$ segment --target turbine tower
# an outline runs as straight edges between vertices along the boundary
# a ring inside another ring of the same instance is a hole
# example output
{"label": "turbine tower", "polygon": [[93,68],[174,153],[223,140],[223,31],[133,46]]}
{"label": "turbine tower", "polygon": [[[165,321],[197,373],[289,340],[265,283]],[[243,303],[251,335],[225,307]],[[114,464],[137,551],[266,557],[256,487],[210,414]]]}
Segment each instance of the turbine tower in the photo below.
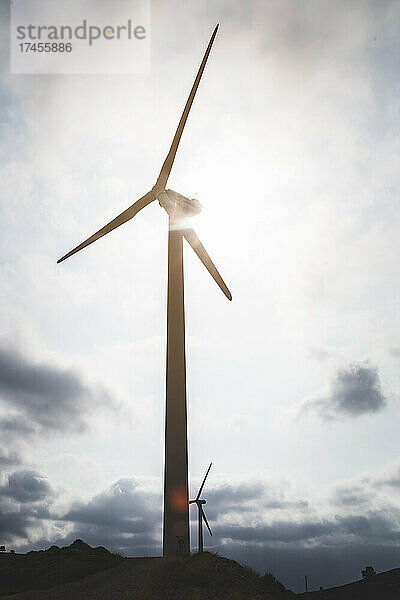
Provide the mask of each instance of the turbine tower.
{"label": "turbine tower", "polygon": [[165,432],[164,495],[163,549],[163,556],[187,555],[190,551],[189,530],[188,463],[187,436],[186,377],[184,295],[183,258],[183,237],[187,241],[228,299],[232,300],[231,294],[214,264],[187,219],[201,211],[201,204],[196,200],[187,198],[171,190],[166,187],[186,121],[218,29],[218,24],[214,30],[199,68],[168,153],[156,182],[152,189],[109,223],[57,261],[61,262],[84,248],[131,219],[142,209],[157,199],[168,215],[169,220],[168,243],[168,275],[166,397]]}
{"label": "turbine tower", "polygon": [[203,507],[204,504],[206,504],[206,500],[200,498],[204,485],[212,465],[211,462],[195,499],[190,501],[189,500],[189,504],[196,504],[198,509],[198,553],[203,553],[203,519],[211,536],[213,535],[205,514]]}

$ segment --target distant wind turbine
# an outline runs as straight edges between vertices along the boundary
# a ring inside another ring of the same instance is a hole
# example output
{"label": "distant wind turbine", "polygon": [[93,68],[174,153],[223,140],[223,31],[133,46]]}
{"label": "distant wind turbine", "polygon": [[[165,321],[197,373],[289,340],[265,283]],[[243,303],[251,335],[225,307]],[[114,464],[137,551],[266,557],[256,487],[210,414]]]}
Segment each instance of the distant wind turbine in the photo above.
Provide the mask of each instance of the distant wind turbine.
{"label": "distant wind turbine", "polygon": [[218,29],[218,24],[214,30],[192,87],[169,151],[156,182],[152,189],[109,223],[57,261],[61,262],[84,248],[131,219],[143,208],[157,199],[169,216],[168,253],[167,343],[165,444],[163,548],[163,556],[187,555],[190,551],[189,530],[188,464],[187,435],[186,381],[184,294],[183,259],[183,237],[187,241],[228,299],[232,300],[231,294],[214,264],[187,219],[201,211],[201,204],[196,200],[187,198],[166,188],[167,183],[186,121]]}
{"label": "distant wind turbine", "polygon": [[199,553],[203,552],[203,521],[204,521],[211,536],[213,535],[205,514],[203,507],[204,504],[206,504],[206,500],[200,498],[204,485],[212,465],[211,462],[195,499],[189,501],[189,504],[196,504],[198,509],[198,551]]}

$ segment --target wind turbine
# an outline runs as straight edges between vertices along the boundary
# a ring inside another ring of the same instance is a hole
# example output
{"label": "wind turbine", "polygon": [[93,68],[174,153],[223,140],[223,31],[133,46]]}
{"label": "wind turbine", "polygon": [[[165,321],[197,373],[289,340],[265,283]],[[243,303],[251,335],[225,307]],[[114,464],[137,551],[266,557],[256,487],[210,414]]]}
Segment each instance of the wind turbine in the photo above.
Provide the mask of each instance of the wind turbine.
{"label": "wind turbine", "polygon": [[212,465],[211,462],[195,499],[190,501],[189,500],[189,504],[196,504],[198,508],[198,551],[199,553],[203,552],[203,519],[211,536],[213,535],[203,509],[203,505],[206,504],[206,500],[200,498],[204,485]]}
{"label": "wind turbine", "polygon": [[189,95],[168,153],[156,182],[152,189],[109,223],[57,261],[61,262],[84,248],[131,219],[143,208],[157,199],[169,216],[168,243],[167,343],[164,484],[163,556],[187,555],[190,551],[189,530],[188,461],[187,438],[185,331],[183,257],[183,237],[187,241],[228,299],[232,300],[231,294],[214,264],[190,224],[187,218],[200,212],[201,206],[197,200],[187,198],[166,188],[167,183],[186,121],[218,29],[218,24],[213,32]]}

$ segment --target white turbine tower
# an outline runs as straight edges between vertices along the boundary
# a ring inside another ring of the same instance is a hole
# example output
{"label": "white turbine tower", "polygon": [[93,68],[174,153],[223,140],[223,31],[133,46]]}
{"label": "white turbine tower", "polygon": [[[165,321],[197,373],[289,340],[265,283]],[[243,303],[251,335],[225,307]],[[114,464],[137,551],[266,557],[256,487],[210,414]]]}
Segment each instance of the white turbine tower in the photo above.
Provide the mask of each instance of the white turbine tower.
{"label": "white turbine tower", "polygon": [[163,556],[185,555],[190,552],[189,531],[188,463],[187,438],[186,379],[184,298],[183,257],[183,237],[187,241],[226,296],[231,301],[232,296],[217,269],[187,219],[201,211],[201,206],[198,201],[184,197],[166,187],[187,118],[218,29],[218,24],[214,30],[192,87],[169,151],[153,188],[113,220],[61,258],[58,262],[63,261],[131,219],[142,209],[157,199],[169,216],[168,250],[167,344],[165,445],[163,551]]}

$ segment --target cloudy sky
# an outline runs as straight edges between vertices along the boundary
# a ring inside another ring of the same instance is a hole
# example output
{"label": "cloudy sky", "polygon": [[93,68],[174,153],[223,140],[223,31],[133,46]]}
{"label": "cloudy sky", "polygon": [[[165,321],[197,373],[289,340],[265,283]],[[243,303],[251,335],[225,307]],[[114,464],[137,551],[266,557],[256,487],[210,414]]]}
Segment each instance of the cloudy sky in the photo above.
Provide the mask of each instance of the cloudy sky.
{"label": "cloudy sky", "polygon": [[1,0],[0,272],[0,542],[21,551],[68,543],[77,537],[132,555],[160,554],[163,456],[167,228],[165,214],[155,202],[129,223],[60,266],[56,260],[145,193],[154,184],[212,29],[220,21],[220,29],[170,176],[169,187],[201,201],[204,211],[192,222],[232,292],[233,302],[228,302],[188,247],[185,252],[190,470],[192,494],[210,461],[214,461],[207,488],[207,514],[215,536],[206,538],[207,548],[241,560],[263,572],[271,571],[294,590],[301,590],[305,572],[312,587],[340,584],[357,578],[366,562],[380,571],[400,566],[400,402],[398,144],[399,3],[393,0],[253,0],[246,4],[228,0],[151,2],[151,73],[144,75],[9,75],[9,2]]}

